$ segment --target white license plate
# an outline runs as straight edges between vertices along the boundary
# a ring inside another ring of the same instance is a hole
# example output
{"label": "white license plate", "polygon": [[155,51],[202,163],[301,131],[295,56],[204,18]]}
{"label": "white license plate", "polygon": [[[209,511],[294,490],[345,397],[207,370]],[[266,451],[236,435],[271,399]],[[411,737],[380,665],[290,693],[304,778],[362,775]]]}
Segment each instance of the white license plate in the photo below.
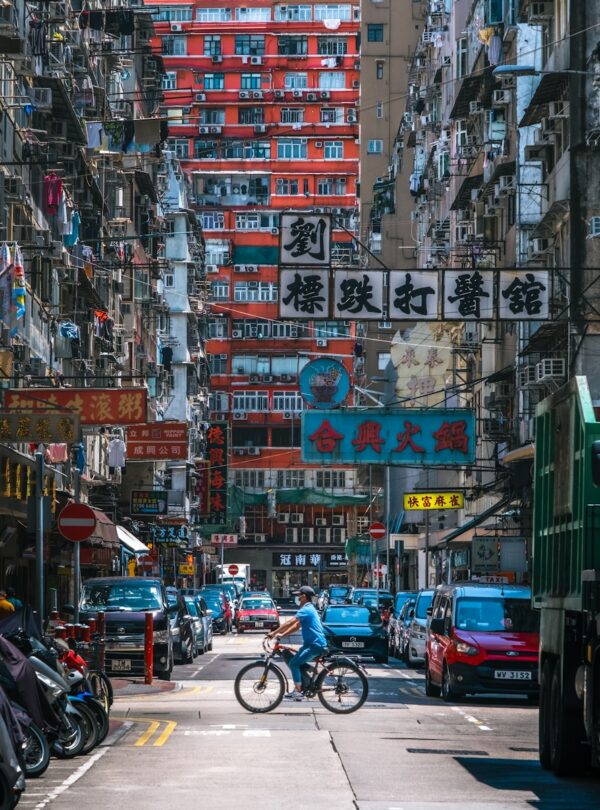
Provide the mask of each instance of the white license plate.
{"label": "white license plate", "polygon": [[262,627],[264,626],[264,622],[260,621],[256,622],[254,624],[255,627]]}
{"label": "white license plate", "polygon": [[342,642],[342,647],[347,648],[364,648],[365,644],[362,642]]}
{"label": "white license plate", "polygon": [[494,674],[495,679],[510,680],[532,680],[532,671],[500,671],[496,670]]}
{"label": "white license plate", "polygon": [[111,667],[112,671],[131,671],[131,660],[125,659],[119,659],[111,661]]}

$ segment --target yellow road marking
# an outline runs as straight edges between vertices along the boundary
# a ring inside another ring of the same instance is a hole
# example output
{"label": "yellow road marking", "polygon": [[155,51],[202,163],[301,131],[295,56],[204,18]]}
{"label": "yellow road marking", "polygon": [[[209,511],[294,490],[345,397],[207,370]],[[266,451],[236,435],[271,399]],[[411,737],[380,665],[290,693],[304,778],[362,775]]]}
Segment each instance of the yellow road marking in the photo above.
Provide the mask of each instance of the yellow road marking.
{"label": "yellow road marking", "polygon": [[164,745],[173,732],[177,725],[176,721],[165,721],[166,727],[160,735],[153,744],[156,747],[160,747]]}
{"label": "yellow road marking", "polygon": [[197,686],[192,689],[192,693],[200,693],[202,692],[206,694],[214,690],[214,686]]}
{"label": "yellow road marking", "polygon": [[149,721],[149,725],[146,730],[134,744],[136,746],[144,746],[154,734],[160,727],[160,722],[153,720]]}

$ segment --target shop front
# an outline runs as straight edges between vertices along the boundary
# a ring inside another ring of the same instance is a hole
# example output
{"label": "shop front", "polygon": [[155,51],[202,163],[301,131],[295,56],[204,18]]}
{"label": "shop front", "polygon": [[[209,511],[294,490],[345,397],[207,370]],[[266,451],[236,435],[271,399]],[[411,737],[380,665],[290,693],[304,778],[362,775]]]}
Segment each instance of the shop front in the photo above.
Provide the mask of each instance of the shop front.
{"label": "shop front", "polygon": [[292,592],[302,585],[309,585],[317,591],[326,588],[331,584],[346,583],[348,579],[348,565],[344,552],[292,552],[286,550],[281,552],[272,552],[271,591],[274,598],[280,598],[289,597]]}

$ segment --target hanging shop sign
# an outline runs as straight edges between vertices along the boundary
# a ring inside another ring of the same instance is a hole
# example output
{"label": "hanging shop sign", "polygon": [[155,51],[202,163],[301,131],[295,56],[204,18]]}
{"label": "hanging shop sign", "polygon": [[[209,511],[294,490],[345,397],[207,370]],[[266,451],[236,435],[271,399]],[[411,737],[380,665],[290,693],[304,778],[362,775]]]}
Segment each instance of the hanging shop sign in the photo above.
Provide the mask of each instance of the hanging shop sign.
{"label": "hanging shop sign", "polygon": [[494,572],[498,572],[500,568],[499,541],[497,537],[491,537],[475,536],[472,541],[471,567],[473,572],[481,573]]}
{"label": "hanging shop sign", "polygon": [[168,491],[133,490],[131,493],[131,506],[130,515],[141,516],[147,515],[151,516],[162,515],[166,515],[168,511]]}
{"label": "hanging shop sign", "polygon": [[360,410],[330,411],[307,410],[302,413],[301,436],[302,462],[370,464],[455,466],[474,463],[475,455],[475,415],[473,411],[462,409],[432,409],[428,410],[406,409],[387,410],[373,408]]}
{"label": "hanging shop sign", "polygon": [[82,425],[121,425],[145,423],[147,419],[147,392],[145,388],[110,389],[76,388],[53,389],[36,388],[8,390],[5,395],[5,410],[10,411],[41,411],[72,412],[78,415]]}
{"label": "hanging shop sign", "polygon": [[272,566],[275,568],[320,568],[323,563],[323,555],[318,553],[273,553],[272,558]]}
{"label": "hanging shop sign", "polygon": [[404,508],[406,511],[417,510],[431,510],[462,509],[464,506],[464,494],[460,492],[435,492],[433,493],[409,493],[404,495]]}
{"label": "hanging shop sign", "polygon": [[300,393],[305,402],[310,406],[321,408],[334,408],[343,403],[348,395],[350,388],[350,376],[342,363],[332,358],[322,357],[307,363],[300,372],[299,381]]}
{"label": "hanging shop sign", "polygon": [[182,544],[187,545],[188,531],[186,525],[163,525],[157,526],[155,525],[150,527],[153,541],[160,545],[171,543],[175,544],[179,546]]}
{"label": "hanging shop sign", "polygon": [[186,564],[179,564],[178,568],[178,572],[180,576],[194,576],[194,565],[185,563]]}
{"label": "hanging shop sign", "polygon": [[76,442],[79,438],[80,420],[78,414],[58,411],[51,411],[47,412],[19,412],[0,412],[0,440],[10,442],[31,442],[47,444],[57,443],[62,444]]}
{"label": "hanging shop sign", "polygon": [[537,321],[550,319],[551,278],[548,270],[533,268],[504,270],[466,269],[390,271],[387,289],[384,285],[384,271],[355,271],[339,270],[332,274],[331,285],[327,271],[299,267],[293,270],[285,269],[280,272],[280,316],[304,319],[316,316],[360,320],[381,320],[386,309],[393,320],[480,322],[488,320]]}
{"label": "hanging shop sign", "polygon": [[178,460],[187,458],[188,444],[188,427],[186,422],[159,422],[129,427],[127,431],[127,461],[145,461]]}
{"label": "hanging shop sign", "polygon": [[228,496],[227,485],[227,465],[229,441],[227,422],[212,422],[207,432],[206,445],[206,456],[210,465],[209,484],[210,489],[209,502],[209,512],[205,515],[200,515],[198,522],[202,524],[221,525],[227,523],[227,500]]}
{"label": "hanging shop sign", "polygon": [[197,458],[193,460],[195,465],[193,494],[197,500],[197,506],[196,511],[197,515],[202,516],[208,515],[210,508],[210,461]]}
{"label": "hanging shop sign", "polygon": [[229,546],[238,544],[238,534],[220,534],[216,533],[211,535],[211,544],[214,546],[228,545]]}
{"label": "hanging shop sign", "polygon": [[287,267],[329,267],[331,260],[331,216],[327,214],[298,212],[281,213],[280,222],[280,266]]}
{"label": "hanging shop sign", "polygon": [[325,557],[325,564],[327,568],[347,568],[347,561],[345,553],[328,553],[324,555]]}

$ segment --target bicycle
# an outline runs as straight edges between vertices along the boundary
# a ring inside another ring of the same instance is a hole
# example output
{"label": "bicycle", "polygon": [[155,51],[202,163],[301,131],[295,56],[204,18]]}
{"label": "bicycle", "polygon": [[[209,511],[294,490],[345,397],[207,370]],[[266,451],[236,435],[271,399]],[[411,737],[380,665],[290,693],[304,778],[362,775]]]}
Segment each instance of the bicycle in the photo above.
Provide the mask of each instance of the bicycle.
{"label": "bicycle", "polygon": [[[331,651],[327,651],[305,669],[303,693],[306,698],[317,697],[323,706],[331,712],[339,714],[348,714],[358,710],[368,698],[368,682],[364,669],[358,660]],[[277,640],[270,649],[269,641],[266,637],[263,641],[264,656],[242,668],[236,677],[234,685],[235,697],[245,710],[255,713],[265,713],[273,710],[279,706],[288,688],[288,679],[282,669],[274,662],[274,658],[292,654],[297,651],[292,648],[283,646]]]}

